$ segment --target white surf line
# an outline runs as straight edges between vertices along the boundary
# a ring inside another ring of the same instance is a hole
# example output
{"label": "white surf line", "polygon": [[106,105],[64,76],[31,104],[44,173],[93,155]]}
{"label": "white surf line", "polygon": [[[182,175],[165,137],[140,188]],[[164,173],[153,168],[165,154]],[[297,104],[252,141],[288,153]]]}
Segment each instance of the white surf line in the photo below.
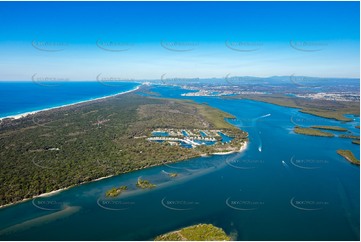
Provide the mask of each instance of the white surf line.
{"label": "white surf line", "polygon": [[0,121],[3,121],[1,120],[9,118],[12,119],[19,119],[27,116],[30,115],[38,113],[38,112],[47,111],[54,109],[71,106],[76,105],[83,103],[100,100],[116,96],[121,95],[139,90],[139,88],[144,84],[141,84],[135,88],[130,90],[114,94],[106,96],[96,98],[82,101],[77,102],[68,104],[61,105],[43,109],[32,111],[27,112],[19,114],[6,116],[4,117],[0,117]]}

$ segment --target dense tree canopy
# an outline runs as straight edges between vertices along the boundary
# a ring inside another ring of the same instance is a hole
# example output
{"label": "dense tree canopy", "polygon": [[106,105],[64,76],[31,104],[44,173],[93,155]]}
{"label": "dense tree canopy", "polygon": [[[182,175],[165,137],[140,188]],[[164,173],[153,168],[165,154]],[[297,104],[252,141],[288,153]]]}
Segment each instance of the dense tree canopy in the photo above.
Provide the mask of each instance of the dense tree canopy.
{"label": "dense tree canopy", "polygon": [[0,124],[0,205],[12,203],[44,193],[90,181],[105,176],[119,174],[168,162],[174,162],[228,148],[223,145],[209,147],[203,146],[191,149],[151,142],[145,140],[155,128],[221,128],[236,138],[230,144],[226,145],[230,148],[238,146],[246,139],[247,134],[224,121],[230,115],[205,105],[201,105],[186,101],[152,98],[131,94],[126,94],[110,98],[65,107],[37,113],[21,119],[5,119]]}

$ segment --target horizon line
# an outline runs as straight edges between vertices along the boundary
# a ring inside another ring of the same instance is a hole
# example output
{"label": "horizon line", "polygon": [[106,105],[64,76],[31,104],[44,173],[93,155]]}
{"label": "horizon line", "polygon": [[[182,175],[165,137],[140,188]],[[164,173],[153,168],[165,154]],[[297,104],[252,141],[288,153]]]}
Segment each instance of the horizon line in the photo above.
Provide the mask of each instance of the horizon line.
{"label": "horizon line", "polygon": [[89,79],[76,79],[72,80],[68,78],[65,78],[57,80],[40,80],[36,81],[29,78],[29,80],[8,80],[0,79],[0,82],[125,82],[156,81],[180,79],[187,80],[196,79],[200,80],[213,79],[226,79],[230,77],[249,77],[263,79],[261,78],[268,79],[272,78],[289,77],[287,78],[294,77],[302,77],[322,79],[360,79],[360,77],[331,77],[333,76],[325,77],[316,76],[298,75],[279,75],[267,76],[261,77],[263,76],[241,75],[228,75],[221,77],[185,77],[177,76],[165,78],[163,80],[162,76],[166,74],[166,73],[159,78],[150,78],[152,79],[146,78],[136,79],[132,78],[126,79],[122,79],[110,77],[107,79],[112,78],[109,80],[97,80],[95,77],[93,80]]}

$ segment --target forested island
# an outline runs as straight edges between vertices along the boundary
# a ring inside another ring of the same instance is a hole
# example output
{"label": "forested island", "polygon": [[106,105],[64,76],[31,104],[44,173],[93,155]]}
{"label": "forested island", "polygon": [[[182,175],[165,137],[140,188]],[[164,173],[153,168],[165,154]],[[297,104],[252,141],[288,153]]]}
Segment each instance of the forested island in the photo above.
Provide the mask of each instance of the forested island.
{"label": "forested island", "polygon": [[144,180],[140,178],[138,178],[136,185],[138,187],[142,189],[150,189],[156,187],[156,185],[151,183],[147,180]]}
{"label": "forested island", "polygon": [[231,239],[222,229],[214,226],[215,225],[209,224],[199,224],[192,226],[188,227],[162,235],[156,237],[154,241],[230,241]]}
{"label": "forested island", "polygon": [[337,150],[337,153],[342,156],[347,160],[353,164],[358,165],[360,165],[360,161],[356,158],[352,152],[353,151],[347,150]]}
{"label": "forested island", "polygon": [[127,190],[128,189],[127,186],[121,186],[117,188],[113,188],[107,191],[106,194],[107,197],[116,197],[122,193],[122,192]]}
{"label": "forested island", "polygon": [[351,119],[344,116],[347,114],[360,115],[360,101],[345,101],[325,100],[311,99],[299,97],[284,95],[286,94],[244,94],[226,98],[239,99],[246,99],[264,102],[287,107],[295,108],[299,108],[300,112],[310,114],[321,117],[325,118],[334,119],[340,121],[351,121]]}
{"label": "forested island", "polygon": [[352,143],[355,144],[360,145],[360,140],[359,139],[357,140],[352,140]]}
{"label": "forested island", "polygon": [[358,136],[352,135],[348,135],[342,134],[337,137],[343,138],[354,139],[360,140],[359,139],[361,138]]}
{"label": "forested island", "polygon": [[[231,115],[204,104],[197,104],[191,101],[140,96],[135,93],[129,93],[108,98],[50,110],[32,114],[20,119],[3,119],[0,124],[0,186],[0,205],[10,204],[42,194],[88,182],[104,177],[120,174],[161,164],[175,162],[223,151],[230,152],[238,152],[247,140],[248,134],[225,121],[226,118],[234,118]],[[146,140],[154,129],[221,129],[233,138],[232,142],[225,144],[220,143],[210,146],[202,145],[189,149],[178,146],[166,145]],[[118,193],[117,189],[108,194],[113,195]]]}
{"label": "forested island", "polygon": [[296,126],[295,128],[294,126],[294,132],[298,134],[308,135],[315,136],[330,137],[334,137],[334,134],[330,133],[315,129],[311,128],[308,128]]}
{"label": "forested island", "polygon": [[[319,130],[320,129],[324,129],[336,131],[340,131],[344,132],[343,128],[341,129],[335,128],[333,128],[337,126],[319,126],[303,127],[295,126],[294,128],[294,132],[297,134],[308,135],[312,136],[329,137],[335,137],[335,135],[331,133]],[[353,139],[352,142],[353,144],[360,145],[360,138],[359,136],[351,135],[341,134],[337,136],[338,138]],[[347,131],[347,129],[344,130]]]}
{"label": "forested island", "polygon": [[173,178],[178,176],[178,174],[176,173],[169,173],[169,177],[172,177]]}
{"label": "forested island", "polygon": [[311,126],[311,128],[318,129],[330,130],[334,131],[345,132],[347,131],[347,129],[342,127],[336,126],[319,126],[315,125],[317,126]]}

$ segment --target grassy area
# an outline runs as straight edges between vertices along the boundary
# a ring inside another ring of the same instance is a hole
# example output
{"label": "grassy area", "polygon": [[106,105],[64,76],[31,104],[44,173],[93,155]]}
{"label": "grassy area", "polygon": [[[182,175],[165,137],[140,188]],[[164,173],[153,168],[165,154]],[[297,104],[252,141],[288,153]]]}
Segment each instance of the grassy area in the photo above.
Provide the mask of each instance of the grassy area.
{"label": "grassy area", "polygon": [[273,94],[243,95],[245,94],[237,96],[227,98],[240,98],[252,100],[265,102],[282,106],[297,108],[301,109],[300,112],[306,113],[321,117],[333,119],[341,121],[351,121],[352,119],[347,118],[343,115],[348,114],[360,115],[360,102],[351,102],[335,101],[323,100],[309,99],[296,97],[292,97],[284,95],[278,94]]}
{"label": "grassy area", "polygon": [[[132,171],[166,163],[176,162],[217,152],[221,149],[238,150],[247,138],[247,133],[235,128],[223,120],[231,115],[205,105],[199,105],[191,101],[170,100],[140,96],[133,93],[123,95],[37,113],[21,119],[4,119],[0,124],[0,205],[12,203],[48,192],[77,185],[103,177],[125,173]],[[158,128],[197,129],[209,129],[218,127],[228,127],[225,132],[235,137],[231,143],[226,145],[200,146],[190,149],[147,141],[146,138],[150,136],[152,131]]]}
{"label": "grassy area", "polygon": [[318,129],[330,130],[335,131],[339,131],[343,132],[347,131],[347,129],[342,127],[336,126],[311,126],[311,128]]}
{"label": "grassy area", "polygon": [[347,160],[353,164],[358,165],[360,165],[360,161],[356,158],[352,152],[353,151],[347,150],[337,150],[337,153],[342,156]]}
{"label": "grassy area", "polygon": [[113,188],[107,191],[106,194],[107,197],[116,197],[122,193],[122,192],[127,190],[127,186],[121,186],[118,188]]}
{"label": "grassy area", "polygon": [[232,239],[228,236],[226,234],[221,228],[218,228],[210,224],[198,224],[200,225],[196,225],[184,228],[180,230],[161,235],[155,238],[155,241],[228,241]]}
{"label": "grassy area", "polygon": [[294,132],[298,134],[308,135],[313,136],[332,137],[334,137],[335,136],[331,133],[326,132],[311,128],[305,128],[296,126],[295,128],[294,126]]}
{"label": "grassy area", "polygon": [[137,187],[144,189],[150,189],[155,187],[157,186],[151,183],[147,180],[143,180],[139,178],[138,179],[138,180],[136,184]]}

